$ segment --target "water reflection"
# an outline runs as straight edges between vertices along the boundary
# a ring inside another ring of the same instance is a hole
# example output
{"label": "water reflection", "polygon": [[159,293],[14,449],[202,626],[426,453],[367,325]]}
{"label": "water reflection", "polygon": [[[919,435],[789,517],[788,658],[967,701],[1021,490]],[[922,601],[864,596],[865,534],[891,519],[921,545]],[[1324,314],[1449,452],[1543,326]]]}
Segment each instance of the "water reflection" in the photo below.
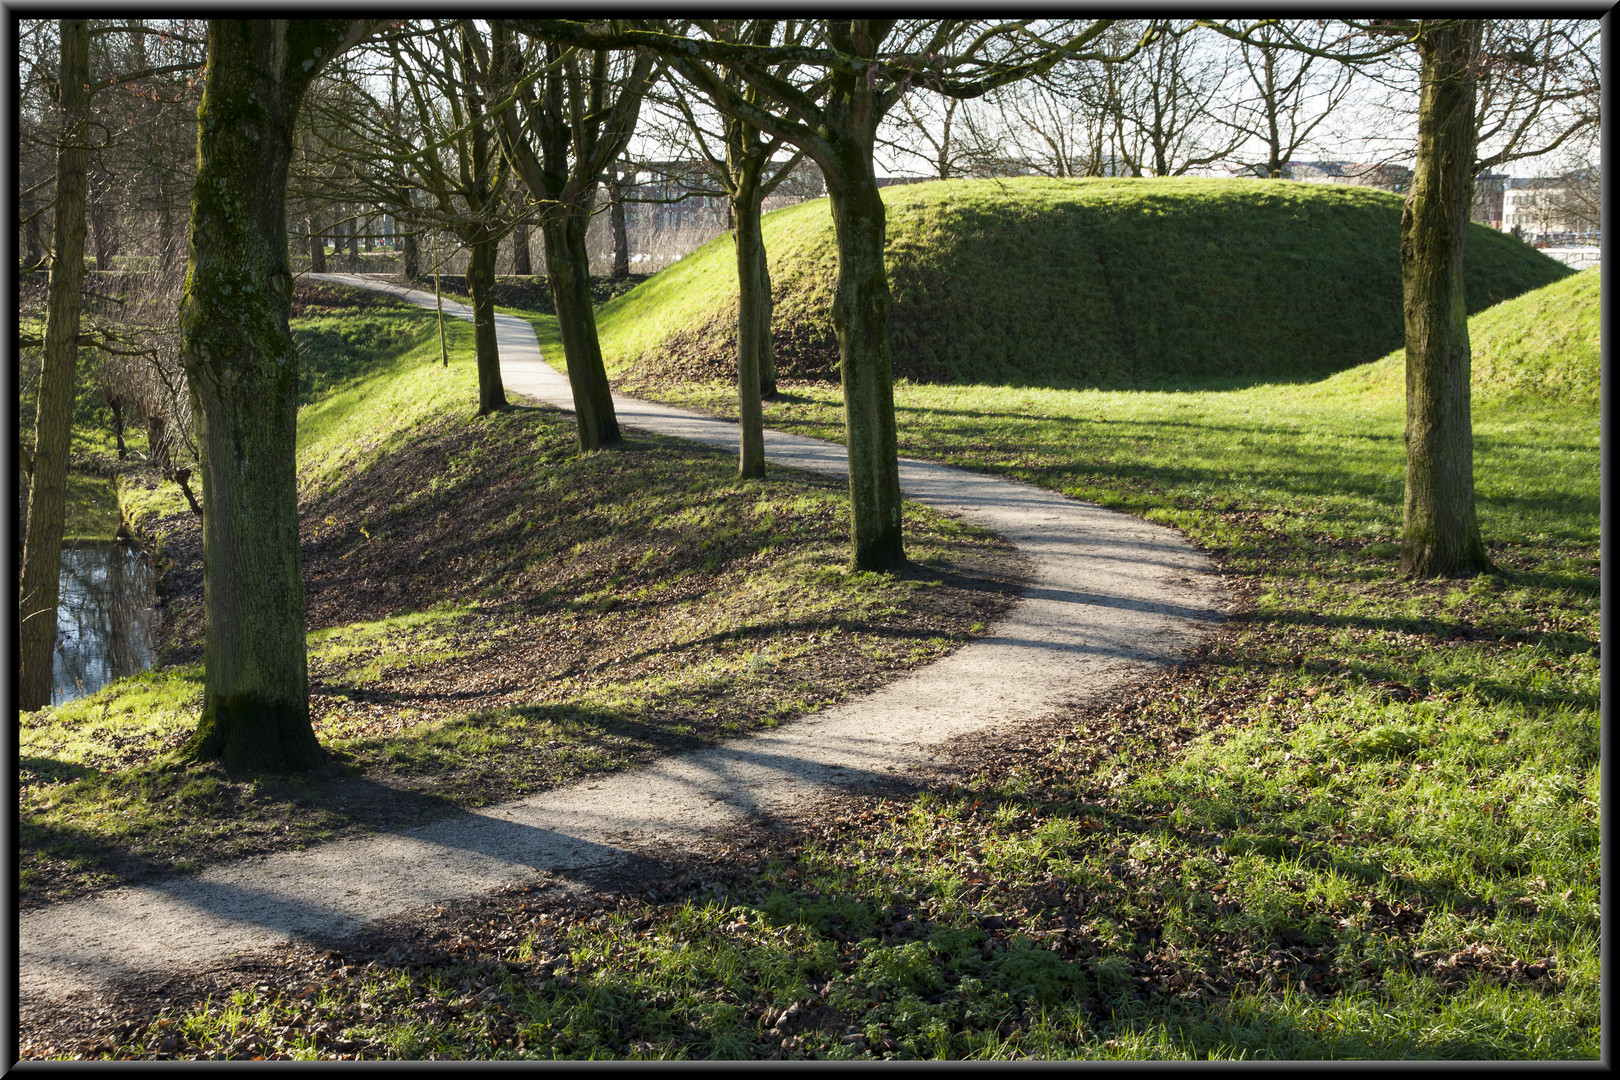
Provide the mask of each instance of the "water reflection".
{"label": "water reflection", "polygon": [[94,692],[111,681],[141,672],[152,665],[157,624],[155,577],[144,553],[137,545],[115,542],[64,544],[61,561],[57,643],[54,659],[53,703],[63,703]]}

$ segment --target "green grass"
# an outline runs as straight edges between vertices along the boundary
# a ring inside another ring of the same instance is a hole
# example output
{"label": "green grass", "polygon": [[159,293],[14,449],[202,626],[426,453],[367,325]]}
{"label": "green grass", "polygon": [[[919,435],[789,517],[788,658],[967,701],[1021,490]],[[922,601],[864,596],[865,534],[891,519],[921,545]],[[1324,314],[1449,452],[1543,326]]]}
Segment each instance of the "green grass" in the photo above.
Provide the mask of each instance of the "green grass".
{"label": "green grass", "polygon": [[[1589,408],[1598,405],[1601,381],[1601,267],[1594,267],[1495,306],[1472,317],[1469,322],[1472,385],[1475,400],[1514,398],[1569,401]],[[1371,388],[1375,385],[1399,394],[1404,384],[1404,350],[1396,350],[1376,363],[1345,371],[1333,385]]]}
{"label": "green grass", "polygon": [[417,347],[429,340],[437,347],[436,323],[423,319],[415,307],[408,310],[337,311],[323,315],[309,315],[297,321],[300,358],[300,404],[306,404],[328,396],[340,388],[358,385],[373,373],[379,357],[393,357]]}
{"label": "green grass", "polygon": [[[968,749],[969,777],[908,798],[844,798],[795,833],[714,856],[701,881],[658,882],[603,909],[503,898],[357,964],[303,970],[129,1026],[96,1054],[415,1058],[1368,1059],[1594,1059],[1601,1053],[1600,428],[1596,402],[1560,389],[1583,375],[1587,300],[1486,312],[1474,320],[1489,382],[1476,400],[1476,479],[1482,529],[1501,572],[1461,582],[1397,580],[1402,456],[1400,381],[1387,363],[1322,381],[1179,393],[899,384],[901,452],[1013,476],[1175,526],[1221,559],[1244,598],[1243,608],[1192,662],[1147,680],[1124,699],[1075,714],[1053,737],[988,733]],[[833,388],[793,385],[790,400],[766,405],[771,426],[840,438],[840,408]],[[736,407],[726,384],[665,387],[665,398],[722,412]],[[1531,312],[1562,311],[1553,325],[1513,328]],[[1520,359],[1490,342],[1547,341]]]}
{"label": "green grass", "polygon": [[[305,998],[266,996],[256,1045],[297,1056],[718,1058],[1591,1059],[1600,1053],[1599,426],[1595,403],[1556,390],[1588,378],[1589,305],[1551,302],[1578,281],[1475,317],[1485,383],[1476,404],[1476,467],[1482,525],[1501,573],[1460,582],[1396,580],[1402,456],[1400,380],[1387,361],[1318,383],[1177,394],[900,384],[901,452],[1011,475],[1177,526],[1222,558],[1250,599],[1202,658],[1079,722],[1038,754],[998,755],[971,781],[908,800],[857,800],[700,891],[627,898],[609,915],[550,918],[513,904],[441,932],[445,945],[406,970],[385,960],[347,969],[313,1005],[341,1042],[274,1040]],[[838,438],[840,407],[833,389],[798,386],[766,414],[772,425]],[[666,398],[723,412],[735,407],[729,386],[669,387]],[[1523,321],[1562,311],[1533,329],[1546,346],[1516,356],[1495,343],[1533,338]],[[122,1052],[149,1055],[156,1028],[133,1033]],[[201,1006],[184,1019],[207,1030],[220,1012]],[[195,1048],[231,1045],[206,1034]]]}
{"label": "green grass", "polygon": [[[1314,378],[1375,359],[1401,343],[1398,196],[1370,189],[1300,183],[1177,179],[1061,181],[1022,179],[929,183],[885,188],[894,372],[913,380],[1063,387],[1174,387],[1197,383]],[[731,241],[723,236],[602,309],[598,320],[609,369],[632,383],[707,370],[721,376],[734,364],[736,281]],[[785,374],[825,378],[837,360],[829,313],[836,252],[826,200],[815,200],[765,216],[765,240],[771,263],[779,366]],[[1466,253],[1468,304],[1471,313],[1569,275],[1567,268],[1509,236],[1473,225]]]}
{"label": "green grass", "polygon": [[[907,526],[918,572],[899,578],[847,571],[847,495],[838,481],[783,472],[764,482],[737,482],[733,456],[667,439],[631,439],[610,453],[580,456],[571,419],[553,409],[529,407],[478,419],[470,325],[451,324],[452,365],[441,367],[431,315],[412,315],[429,333],[367,331],[372,311],[350,322],[325,312],[294,321],[305,365],[323,375],[327,389],[301,409],[298,452],[313,723],[343,773],[378,782],[395,793],[365,806],[326,806],[328,778],[250,782],[177,766],[170,753],[195,723],[200,701],[201,596],[195,591],[170,597],[163,613],[178,649],[159,671],[21,718],[24,895],[32,901],[106,884],[133,868],[141,872],[404,824],[521,795],[790,719],[835,701],[884,672],[925,664],[985,629],[982,621],[928,607],[941,579],[997,547],[981,532],[919,508]],[[196,526],[171,483],[148,489],[128,481],[122,499],[135,525],[165,543]],[[204,775],[217,783],[205,798],[181,793]]]}

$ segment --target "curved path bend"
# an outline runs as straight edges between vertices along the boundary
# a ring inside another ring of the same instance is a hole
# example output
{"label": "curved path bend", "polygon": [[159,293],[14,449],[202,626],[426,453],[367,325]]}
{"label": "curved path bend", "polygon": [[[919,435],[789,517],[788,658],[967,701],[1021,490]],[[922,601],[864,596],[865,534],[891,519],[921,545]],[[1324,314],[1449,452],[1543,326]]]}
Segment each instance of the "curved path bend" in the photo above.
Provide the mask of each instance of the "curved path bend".
{"label": "curved path bend", "polygon": [[[904,496],[1008,537],[1028,559],[1032,577],[1021,598],[987,636],[869,695],[769,731],[416,828],[215,866],[192,876],[128,887],[21,913],[19,946],[21,1013],[68,996],[94,995],[109,982],[205,966],[304,936],[338,941],[377,919],[523,882],[540,871],[570,879],[628,862],[630,842],[682,842],[744,818],[779,811],[829,791],[902,775],[926,762],[933,746],[978,729],[1033,719],[1092,697],[1185,655],[1224,614],[1228,601],[1210,560],[1171,530],[1021,483],[918,461],[900,461]],[[498,315],[498,338],[506,389],[572,410],[567,379],[543,361],[530,325],[516,317]],[[653,403],[616,396],[620,424],[737,450],[735,424]],[[838,444],[767,431],[766,453],[773,464],[846,476],[845,450]],[[432,310],[434,297],[377,279],[331,274],[309,277],[390,292]],[[465,306],[446,301],[446,313],[471,318]]]}

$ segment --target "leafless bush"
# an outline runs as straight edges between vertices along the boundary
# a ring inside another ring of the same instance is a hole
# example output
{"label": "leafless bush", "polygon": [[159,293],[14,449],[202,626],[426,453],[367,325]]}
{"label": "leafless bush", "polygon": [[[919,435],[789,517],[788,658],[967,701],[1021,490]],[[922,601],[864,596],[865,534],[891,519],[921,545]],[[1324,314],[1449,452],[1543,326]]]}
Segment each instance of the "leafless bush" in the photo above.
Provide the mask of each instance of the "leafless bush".
{"label": "leafless bush", "polygon": [[104,357],[95,376],[112,413],[121,457],[125,456],[123,433],[126,425],[139,424],[146,428],[148,460],[167,476],[197,459],[190,396],[180,358],[180,337],[177,319],[182,279],[176,269],[106,275],[99,285],[120,288],[120,296],[100,298],[92,337],[102,348]]}

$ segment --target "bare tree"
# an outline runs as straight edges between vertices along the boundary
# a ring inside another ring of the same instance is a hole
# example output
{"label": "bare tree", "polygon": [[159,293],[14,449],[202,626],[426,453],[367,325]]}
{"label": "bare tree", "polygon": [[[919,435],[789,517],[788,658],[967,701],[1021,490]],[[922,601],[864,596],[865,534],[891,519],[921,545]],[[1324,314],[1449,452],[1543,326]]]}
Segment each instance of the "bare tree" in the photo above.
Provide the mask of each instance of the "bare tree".
{"label": "bare tree", "polygon": [[1600,118],[1601,56],[1601,30],[1597,19],[1564,20],[1484,19],[1478,65],[1474,174],[1479,174],[1517,161],[1548,156],[1597,132]]}
{"label": "bare tree", "polygon": [[545,245],[548,282],[558,320],[575,407],[581,449],[589,451],[618,442],[620,435],[595,324],[586,241],[598,184],[629,143],[654,66],[651,56],[613,58],[605,48],[582,50],[549,42],[520,43],[498,21],[493,28],[490,55],[480,68],[492,73],[490,90],[511,103],[499,113],[503,150],[534,200]]}
{"label": "bare tree", "polygon": [[[678,83],[667,99],[684,120],[696,150],[727,197],[732,226],[739,286],[737,325],[740,448],[739,476],[762,477],[765,471],[762,398],[776,394],[771,318],[772,308],[771,283],[761,221],[764,199],[795,172],[804,156],[802,150],[777,159],[786,141],[779,135],[767,135],[754,124],[735,115],[720,113],[716,131],[707,126]],[[745,42],[757,46],[806,43],[812,27],[798,20],[727,20],[710,23],[707,28],[717,40]],[[730,70],[723,75],[728,90],[758,110],[783,111],[783,106]],[[772,67],[771,75],[785,83],[793,79],[798,65],[790,61]],[[806,88],[806,99],[814,101],[818,88]]]}
{"label": "bare tree", "polygon": [[[1263,150],[1264,156],[1245,158],[1245,162],[1258,176],[1283,178],[1286,164],[1307,147],[1322,145],[1324,123],[1344,105],[1354,85],[1355,67],[1337,62],[1321,52],[1331,47],[1340,31],[1323,21],[1299,21],[1281,25],[1263,25],[1236,46],[1243,76],[1233,117],[1223,121]],[[1287,47],[1301,41],[1317,52]]]}
{"label": "bare tree", "polygon": [[1231,157],[1246,136],[1233,132],[1220,107],[1231,64],[1229,51],[1215,47],[1207,37],[1189,32],[1192,24],[1183,23],[1154,38],[1130,64],[1106,66],[1102,105],[1108,112],[1113,153],[1119,165],[1110,174],[1177,176]]}
{"label": "bare tree", "polygon": [[497,245],[514,227],[506,192],[508,172],[499,145],[500,135],[484,101],[490,76],[488,54],[472,21],[436,22],[421,39],[400,36],[391,41],[395,69],[403,73],[417,117],[416,128],[426,136],[417,147],[394,145],[395,158],[406,157],[421,189],[434,204],[431,214],[424,208],[412,208],[417,220],[431,219],[450,230],[469,250],[467,281],[474,311],[475,353],[480,385],[479,416],[509,408],[501,377],[495,324],[493,291]]}
{"label": "bare tree", "polygon": [[[851,501],[853,565],[860,570],[888,571],[905,565],[888,332],[889,292],[884,264],[885,210],[872,162],[879,126],[900,97],[918,82],[949,97],[975,98],[1000,85],[1037,74],[1066,57],[1104,57],[1096,42],[1112,23],[1052,24],[1026,20],[985,25],[965,20],[922,22],[879,19],[826,20],[821,48],[728,42],[713,34],[687,35],[668,23],[641,19],[609,24],[547,19],[508,19],[513,28],[565,46],[629,48],[658,55],[717,108],[799,148],[820,167],[828,189],[838,248],[838,275],[832,308],[845,401]],[[786,61],[822,68],[820,99],[773,72]],[[760,108],[726,82],[725,70],[735,71],[746,85],[787,106],[783,116]],[[1003,42],[1015,42],[1012,48],[991,48]]]}
{"label": "bare tree", "polygon": [[64,526],[66,479],[71,433],[79,333],[90,129],[89,29],[86,20],[63,19],[59,27],[59,85],[53,237],[33,452],[31,456],[27,523],[19,597],[19,708],[33,711],[50,703],[59,583],[59,559]]}
{"label": "bare tree", "polygon": [[999,147],[989,150],[990,141],[984,138],[985,124],[974,125],[974,103],[922,93],[911,93],[903,96],[886,119],[885,134],[879,141],[886,151],[903,161],[915,160],[937,179],[971,176],[984,172],[984,162],[997,160]]}

